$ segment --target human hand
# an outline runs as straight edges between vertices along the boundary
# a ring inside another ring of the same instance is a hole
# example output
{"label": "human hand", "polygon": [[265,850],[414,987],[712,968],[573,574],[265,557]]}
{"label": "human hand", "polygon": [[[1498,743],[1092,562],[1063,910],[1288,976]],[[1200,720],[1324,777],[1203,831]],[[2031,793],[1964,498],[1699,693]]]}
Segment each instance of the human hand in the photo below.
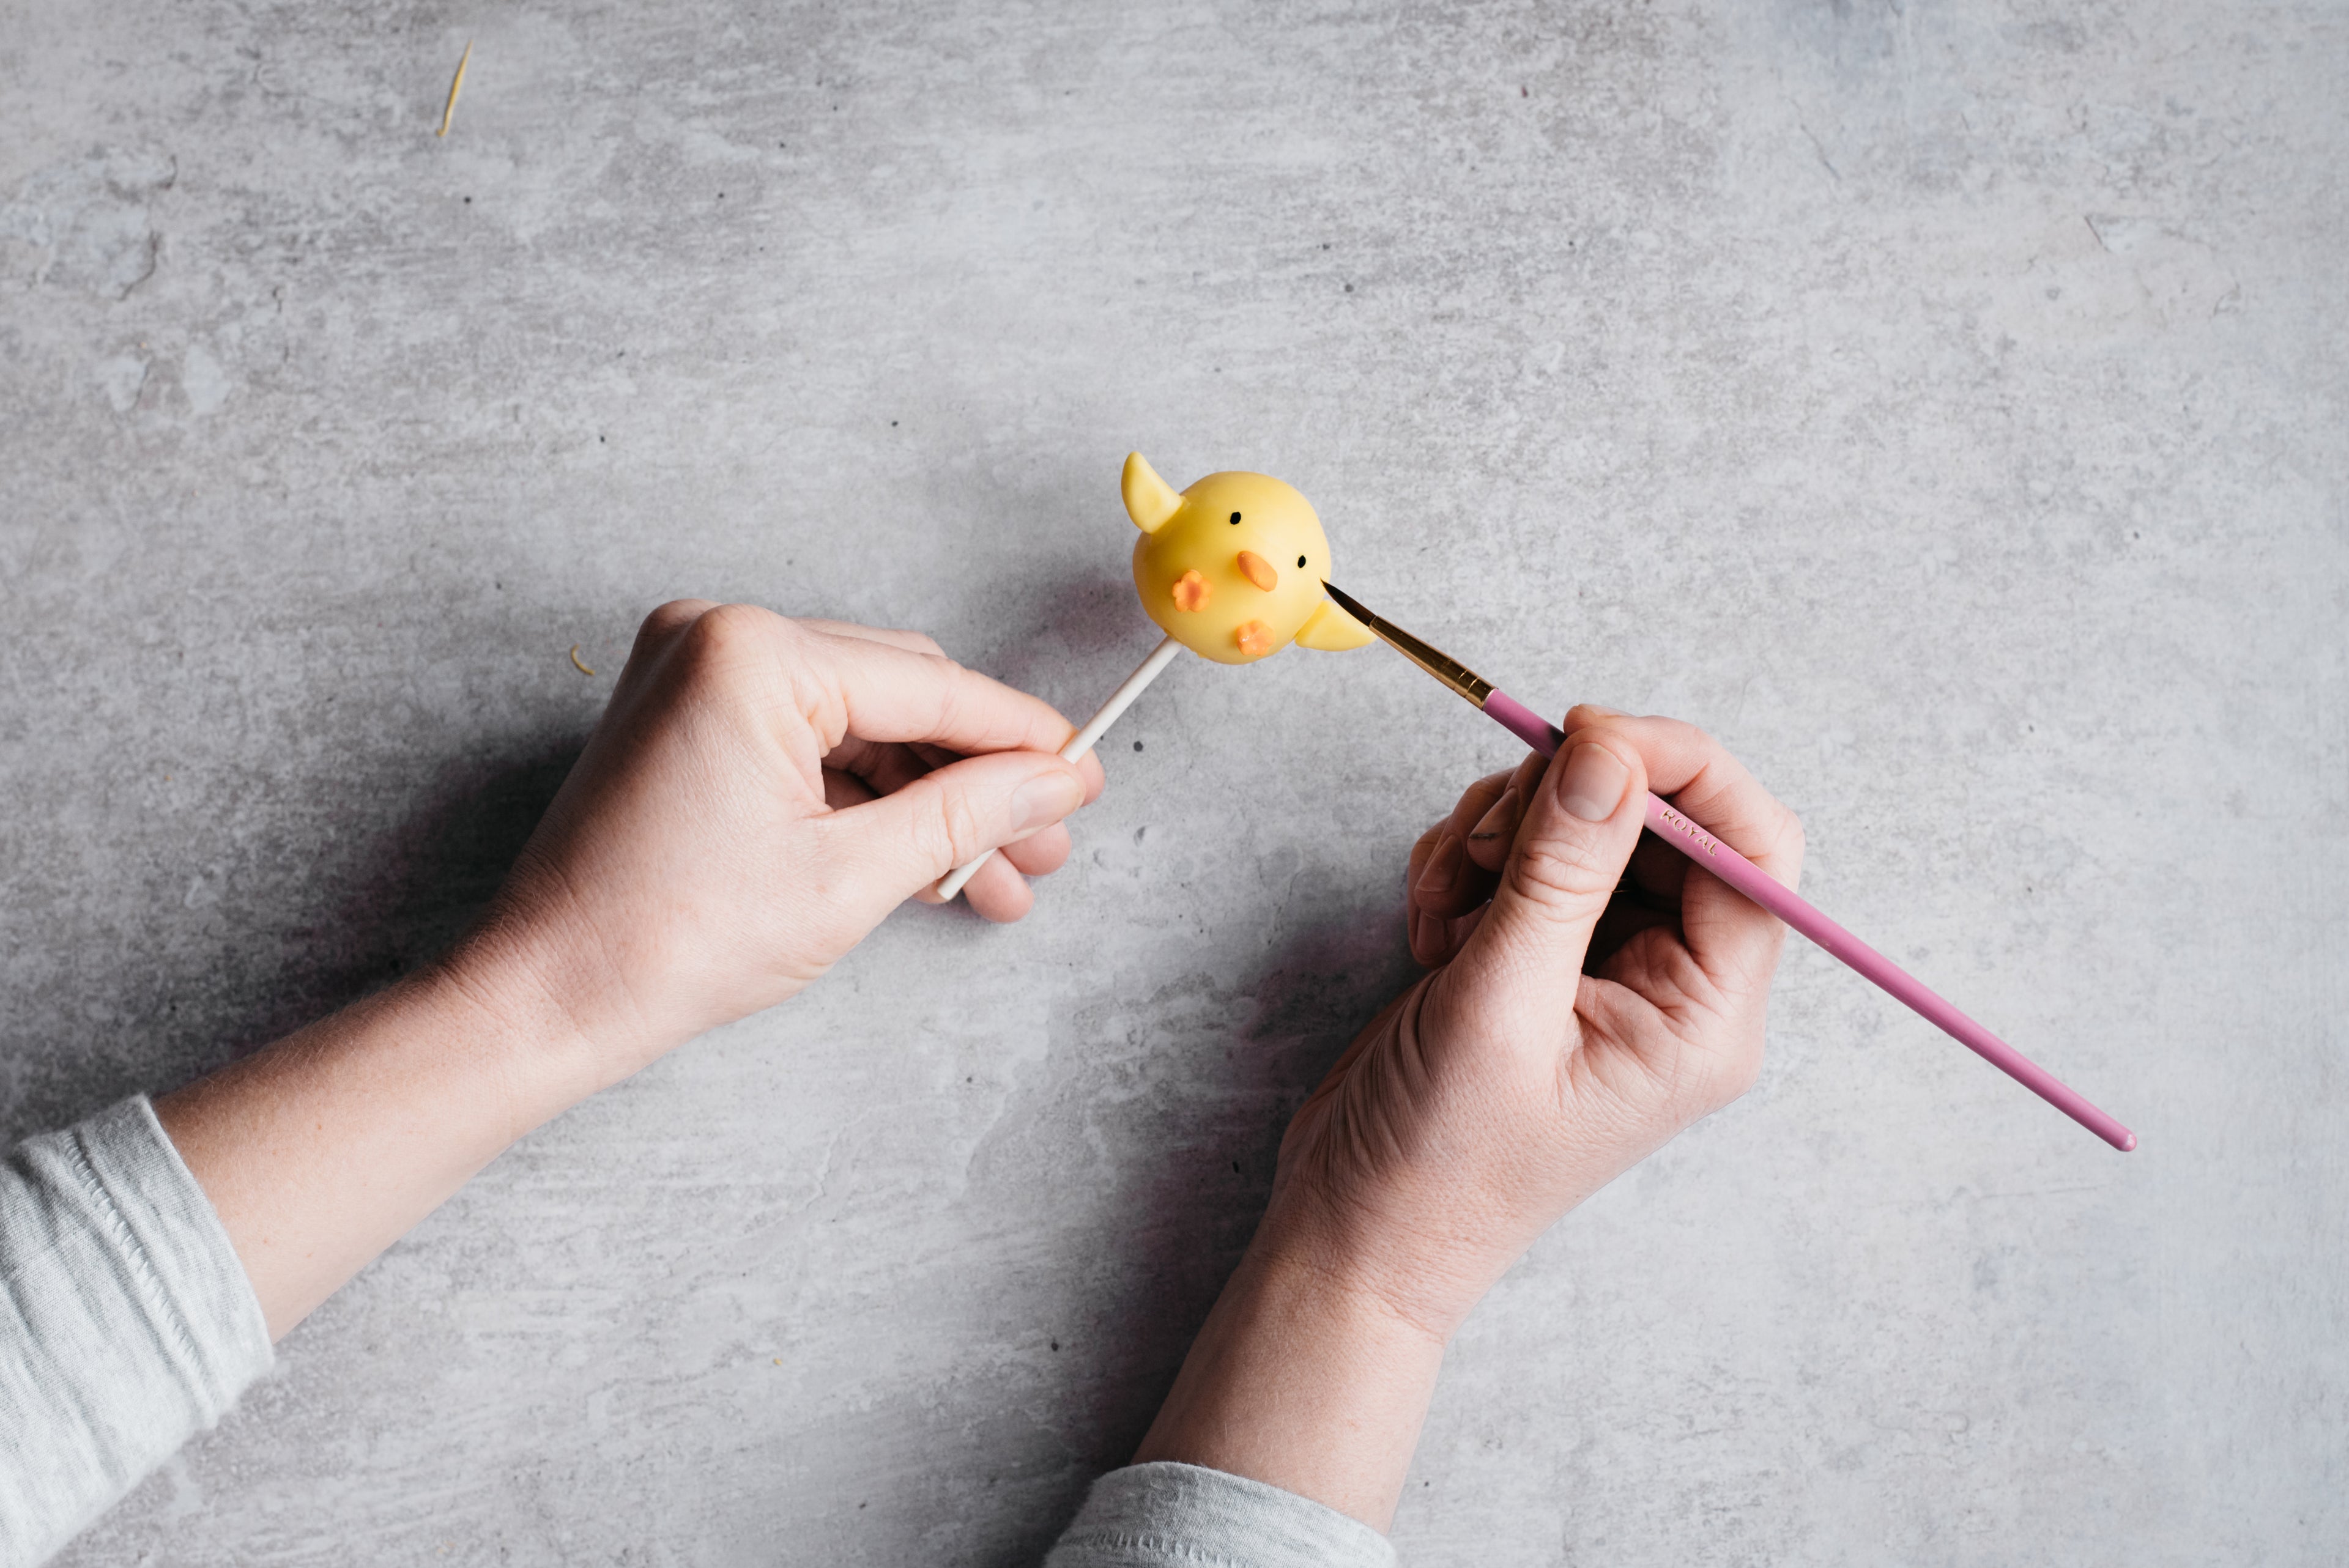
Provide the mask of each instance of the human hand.
{"label": "human hand", "polygon": [[1531,755],[1513,772],[1479,780],[1412,851],[1407,913],[1413,954],[1435,970],[1372,1024],[1299,1113],[1286,1139],[1274,1209],[1296,1243],[1322,1250],[1410,1319],[1445,1336],[1526,1248],[1557,1218],[1685,1127],[1743,1094],[1760,1069],[1768,989],[1784,939],[1782,923],[1661,841],[1640,835],[1650,789],[1791,888],[1804,851],[1800,823],[1710,737],[1682,722],[1574,709],[1556,763]]}
{"label": "human hand", "polygon": [[949,868],[988,849],[1002,849],[967,889],[973,909],[992,921],[1018,920],[1033,902],[1022,878],[1057,870],[1071,851],[1061,818],[1099,793],[1103,777],[1093,756],[1071,766],[1055,754],[1074,730],[1050,705],[958,666],[923,634],[782,617],[750,606],[681,600],[650,614],[587,747],[502,887],[489,921],[450,958],[447,967],[509,1008],[558,1009],[582,1040],[599,1080],[618,1078],[694,1034],[780,1002],[817,978],[908,896],[936,902],[930,886]]}
{"label": "human hand", "polygon": [[1687,725],[1585,707],[1569,713],[1557,762],[1530,757],[1517,769],[1478,781],[1411,852],[1406,913],[1413,954],[1435,970],[1386,1008],[1354,1042],[1290,1123],[1265,1222],[1203,1331],[1138,1459],[1188,1460],[1281,1485],[1383,1527],[1394,1505],[1446,1341],[1494,1281],[1559,1216],[1689,1124],[1743,1093],[1759,1069],[1768,985],[1784,940],[1780,923],[1661,842],[1640,836],[1650,789],[1791,888],[1803,853],[1800,823],[1711,738]]}
{"label": "human hand", "polygon": [[954,665],[926,636],[822,622],[793,622],[748,606],[678,601],[648,615],[601,721],[480,927],[440,963],[157,1101],[156,1113],[231,1237],[274,1336],[282,1335],[522,1134],[694,1034],[783,1000],[821,975],[907,896],[921,896],[946,870],[986,848],[1005,851],[968,889],[974,907],[992,920],[1018,919],[1031,901],[1017,870],[1041,875],[1063,862],[1071,843],[1059,820],[1101,789],[1099,763],[1059,758],[1073,727],[1049,706]]}

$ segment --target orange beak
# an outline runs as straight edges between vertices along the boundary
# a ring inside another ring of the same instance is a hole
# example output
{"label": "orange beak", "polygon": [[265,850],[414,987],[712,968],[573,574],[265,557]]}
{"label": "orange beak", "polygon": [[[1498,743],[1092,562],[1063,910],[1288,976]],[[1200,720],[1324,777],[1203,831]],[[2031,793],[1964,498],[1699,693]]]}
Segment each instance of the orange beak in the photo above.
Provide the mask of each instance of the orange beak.
{"label": "orange beak", "polygon": [[1278,579],[1276,570],[1266,560],[1248,551],[1243,550],[1237,553],[1237,563],[1239,570],[1259,591],[1269,592],[1276,588]]}

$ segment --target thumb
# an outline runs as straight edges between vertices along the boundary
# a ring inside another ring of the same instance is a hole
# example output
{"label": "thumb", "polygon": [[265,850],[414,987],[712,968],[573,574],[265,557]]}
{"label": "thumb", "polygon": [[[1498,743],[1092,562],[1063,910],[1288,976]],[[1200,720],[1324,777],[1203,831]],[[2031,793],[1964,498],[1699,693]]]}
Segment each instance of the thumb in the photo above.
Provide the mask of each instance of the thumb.
{"label": "thumb", "polygon": [[1489,908],[1454,964],[1472,989],[1522,985],[1528,976],[1571,1005],[1595,926],[1624,874],[1643,824],[1646,779],[1643,758],[1628,739],[1594,727],[1570,737],[1544,775],[1526,810]]}
{"label": "thumb", "polygon": [[921,776],[888,795],[830,813],[816,821],[820,856],[826,866],[823,882],[829,898],[856,913],[860,929],[868,929],[905,899],[936,882],[953,867],[1032,833],[1072,813],[1086,799],[1086,777],[1079,768],[1050,753],[1010,749],[967,758]]}

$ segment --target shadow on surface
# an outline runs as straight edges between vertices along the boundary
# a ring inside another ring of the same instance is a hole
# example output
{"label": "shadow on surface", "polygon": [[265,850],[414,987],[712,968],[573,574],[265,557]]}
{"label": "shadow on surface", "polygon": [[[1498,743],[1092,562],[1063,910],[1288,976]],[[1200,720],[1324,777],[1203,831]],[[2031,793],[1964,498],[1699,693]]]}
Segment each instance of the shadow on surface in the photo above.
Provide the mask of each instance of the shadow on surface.
{"label": "shadow on surface", "polygon": [[1004,1520],[1000,1544],[982,1548],[975,1560],[991,1568],[1032,1568],[1073,1515],[1093,1477],[1131,1461],[1207,1314],[1256,1231],[1269,1196],[1280,1140],[1296,1110],[1377,1011],[1422,973],[1410,958],[1390,887],[1378,888],[1327,887],[1308,903],[1331,913],[1278,942],[1207,1010],[1228,1000],[1244,1023],[1228,1033],[1229,1050],[1213,1051],[1196,1037],[1170,1047],[1212,1068],[1170,1080],[1161,1091],[1121,1108],[1118,1119],[1134,1134],[1120,1205],[1089,1239],[1096,1262],[1071,1294],[1072,1312],[1102,1326],[1099,1357],[1059,1425],[1066,1460],[1057,1476],[1035,1476],[1017,1495],[1028,1516]]}
{"label": "shadow on surface", "polygon": [[519,744],[507,755],[451,758],[413,789],[412,802],[388,830],[370,830],[368,820],[392,812],[354,797],[346,830],[328,831],[273,869],[237,875],[239,896],[218,906],[214,939],[149,961],[125,952],[100,965],[119,982],[102,995],[33,998],[5,1111],[0,1117],[0,1143],[69,1123],[137,1090],[160,1094],[386,985],[446,950],[483,910],[585,745],[583,737]]}

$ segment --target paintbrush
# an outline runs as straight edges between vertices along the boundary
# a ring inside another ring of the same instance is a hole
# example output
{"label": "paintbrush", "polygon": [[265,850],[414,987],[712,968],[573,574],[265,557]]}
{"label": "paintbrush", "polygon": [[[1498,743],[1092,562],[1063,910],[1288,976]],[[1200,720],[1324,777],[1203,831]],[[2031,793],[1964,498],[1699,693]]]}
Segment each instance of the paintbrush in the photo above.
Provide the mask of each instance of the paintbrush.
{"label": "paintbrush", "polygon": [[[1647,795],[1646,827],[1654,835],[1798,932],[2117,1150],[2133,1150],[2137,1141],[2134,1133],[1857,938],[1658,796]],[[1372,613],[1334,585],[1324,583],[1330,597],[1381,639],[1544,756],[1554,757],[1565,738],[1561,731],[1450,656]]]}

